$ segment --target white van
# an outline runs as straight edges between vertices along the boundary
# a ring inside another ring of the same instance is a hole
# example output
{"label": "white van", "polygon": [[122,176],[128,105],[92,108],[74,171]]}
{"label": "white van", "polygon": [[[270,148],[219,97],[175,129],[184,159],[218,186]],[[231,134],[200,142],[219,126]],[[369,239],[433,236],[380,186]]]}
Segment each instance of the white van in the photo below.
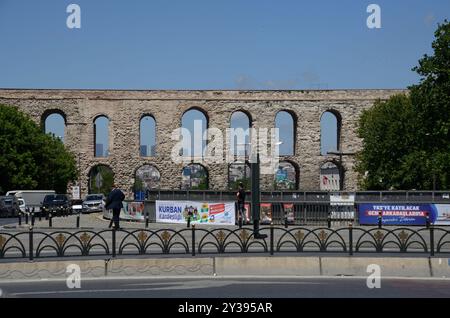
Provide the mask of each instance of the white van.
{"label": "white van", "polygon": [[8,191],[6,195],[13,195],[17,198],[21,212],[25,213],[27,206],[30,210],[34,208],[36,213],[41,211],[42,203],[46,195],[51,194],[55,194],[55,190],[16,190],[12,191]]}

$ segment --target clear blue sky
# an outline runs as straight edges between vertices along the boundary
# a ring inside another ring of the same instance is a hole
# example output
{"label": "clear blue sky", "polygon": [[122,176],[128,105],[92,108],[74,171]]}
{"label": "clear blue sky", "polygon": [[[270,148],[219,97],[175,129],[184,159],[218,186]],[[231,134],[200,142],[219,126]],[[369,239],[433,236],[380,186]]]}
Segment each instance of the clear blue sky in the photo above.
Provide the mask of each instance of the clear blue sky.
{"label": "clear blue sky", "polygon": [[[431,44],[437,23],[450,17],[450,0],[371,0],[311,1],[289,0],[280,1],[270,0],[157,0],[148,1],[140,0],[44,0],[36,1],[14,0],[0,0],[0,88],[159,89],[290,89],[403,88],[418,81],[418,77],[411,69],[423,54],[431,52]],[[381,6],[382,29],[371,29],[366,27],[367,7],[371,2]],[[81,6],[81,29],[68,30],[66,8],[71,2]],[[64,127],[51,118],[48,125],[57,135],[61,135]],[[324,136],[326,149],[332,148],[333,133]],[[143,143],[148,143],[155,136],[148,136]],[[332,125],[332,119],[326,119],[325,125]],[[107,134],[101,133],[100,138],[105,139]],[[281,139],[289,138],[280,134]]]}
{"label": "clear blue sky", "polygon": [[[289,0],[229,0],[225,1],[197,0],[154,0],[150,1],[100,0],[42,0],[36,1],[14,0],[0,0],[0,88],[91,88],[134,89],[269,89],[348,88],[403,88],[419,80],[411,70],[423,53],[430,52],[436,23],[449,16],[450,4],[449,0],[371,0],[311,1]],[[80,4],[82,12],[82,29],[72,31],[66,27],[66,6],[71,3]],[[382,11],[382,30],[371,30],[366,27],[367,7],[371,3],[380,4]]]}

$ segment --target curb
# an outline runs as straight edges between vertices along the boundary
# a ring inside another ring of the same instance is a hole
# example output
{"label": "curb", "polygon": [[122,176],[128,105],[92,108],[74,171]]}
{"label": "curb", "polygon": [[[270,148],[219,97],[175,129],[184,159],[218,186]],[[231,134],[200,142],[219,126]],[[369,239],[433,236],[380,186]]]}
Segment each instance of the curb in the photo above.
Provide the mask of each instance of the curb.
{"label": "curb", "polygon": [[381,276],[387,277],[410,278],[450,278],[450,258],[439,258],[417,257],[413,258],[397,257],[382,258],[378,257],[324,257],[320,256],[304,257],[294,257],[276,256],[274,257],[221,257],[185,258],[126,259],[80,260],[49,261],[8,263],[0,263],[0,281],[21,280],[66,279],[73,271],[67,267],[73,264],[79,265],[81,277],[97,278],[132,277],[228,277],[232,276],[248,277],[253,276],[264,277],[269,276],[292,277],[367,277],[374,272],[368,270],[368,265],[375,264],[381,268]]}

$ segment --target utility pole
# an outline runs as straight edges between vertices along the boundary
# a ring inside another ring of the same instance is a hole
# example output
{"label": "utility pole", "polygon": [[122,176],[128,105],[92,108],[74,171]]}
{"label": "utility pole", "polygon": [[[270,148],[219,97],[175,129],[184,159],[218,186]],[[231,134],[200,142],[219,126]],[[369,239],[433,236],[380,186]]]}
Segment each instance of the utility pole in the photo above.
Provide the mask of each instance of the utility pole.
{"label": "utility pole", "polygon": [[254,239],[262,239],[267,238],[267,235],[259,233],[260,217],[260,167],[259,152],[256,156],[256,162],[252,159],[251,166],[251,199],[252,211],[253,227]]}

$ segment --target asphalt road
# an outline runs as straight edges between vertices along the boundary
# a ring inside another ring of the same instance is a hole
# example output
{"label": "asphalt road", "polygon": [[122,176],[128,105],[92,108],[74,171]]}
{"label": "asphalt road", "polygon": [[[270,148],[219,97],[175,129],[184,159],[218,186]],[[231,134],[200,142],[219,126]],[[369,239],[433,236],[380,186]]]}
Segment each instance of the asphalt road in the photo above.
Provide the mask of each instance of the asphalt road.
{"label": "asphalt road", "polygon": [[27,298],[66,298],[81,297],[94,298],[101,297],[124,298],[128,297],[149,298],[267,298],[353,298],[375,298],[379,297],[396,298],[414,297],[427,298],[450,298],[450,280],[439,279],[382,279],[380,289],[369,289],[366,284],[366,278],[341,277],[331,278],[297,278],[293,277],[239,278],[217,278],[172,278],[106,279],[82,280],[80,289],[69,289],[64,281],[47,281],[0,283],[2,297]]}

